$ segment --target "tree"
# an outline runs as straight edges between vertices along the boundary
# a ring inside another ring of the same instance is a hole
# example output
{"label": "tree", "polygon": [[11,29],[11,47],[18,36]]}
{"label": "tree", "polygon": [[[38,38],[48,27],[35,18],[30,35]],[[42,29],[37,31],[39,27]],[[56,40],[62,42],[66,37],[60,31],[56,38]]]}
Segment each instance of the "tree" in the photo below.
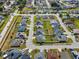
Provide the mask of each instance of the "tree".
{"label": "tree", "polygon": [[3,11],[3,9],[4,8],[0,7],[0,11]]}
{"label": "tree", "polygon": [[20,12],[24,7],[26,3],[26,0],[20,0],[16,1],[20,4],[19,7]]}

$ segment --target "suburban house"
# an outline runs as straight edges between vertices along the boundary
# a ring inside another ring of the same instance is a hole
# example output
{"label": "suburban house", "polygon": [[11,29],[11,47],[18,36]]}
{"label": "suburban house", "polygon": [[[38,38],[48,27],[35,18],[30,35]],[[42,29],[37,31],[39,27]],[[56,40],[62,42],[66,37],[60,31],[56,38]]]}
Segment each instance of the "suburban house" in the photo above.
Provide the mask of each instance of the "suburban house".
{"label": "suburban house", "polygon": [[[29,57],[31,56],[27,54],[29,53],[24,53],[21,51],[15,48],[14,49],[10,49],[8,52],[7,50],[3,56],[4,59],[32,59]],[[26,51],[25,50],[25,52],[26,52]]]}
{"label": "suburban house", "polygon": [[79,35],[79,29],[73,29],[73,33],[77,35]]}
{"label": "suburban house", "polygon": [[4,18],[4,17],[0,15],[0,23]]}
{"label": "suburban house", "polygon": [[37,53],[34,57],[34,59],[45,59],[45,57],[43,53],[44,52],[41,52]]}
{"label": "suburban house", "polygon": [[75,49],[70,49],[71,54],[74,59],[79,59],[79,52],[74,50]]}
{"label": "suburban house", "polygon": [[59,55],[58,57],[57,53],[53,53],[53,51],[49,50],[48,49],[47,55],[47,59],[59,59]]}
{"label": "suburban house", "polygon": [[64,51],[63,50],[60,54],[60,59],[71,59],[71,57],[70,57],[68,52]]}
{"label": "suburban house", "polygon": [[43,28],[43,23],[41,21],[37,21],[36,23],[36,27],[39,28]]}
{"label": "suburban house", "polygon": [[46,39],[45,36],[40,34],[41,35],[36,35],[37,42],[45,42]]}

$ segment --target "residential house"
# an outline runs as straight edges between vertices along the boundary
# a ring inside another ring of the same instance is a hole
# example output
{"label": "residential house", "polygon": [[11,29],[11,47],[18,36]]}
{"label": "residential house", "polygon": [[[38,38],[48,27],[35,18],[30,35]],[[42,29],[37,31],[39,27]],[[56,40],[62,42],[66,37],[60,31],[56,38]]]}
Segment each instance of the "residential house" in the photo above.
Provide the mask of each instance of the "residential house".
{"label": "residential house", "polygon": [[4,18],[4,17],[0,15],[0,23]]}
{"label": "residential house", "polygon": [[7,2],[4,4],[4,6],[3,11],[6,12],[10,12],[11,9],[13,4],[15,3],[15,0],[11,0]]}
{"label": "residential house", "polygon": [[31,59],[29,55],[24,54],[23,53],[19,59]]}
{"label": "residential house", "polygon": [[41,35],[36,35],[36,38],[37,42],[45,42],[46,39],[45,36],[40,34]]}
{"label": "residential house", "polygon": [[58,59],[58,55],[50,50],[48,50],[47,57],[47,59]]}
{"label": "residential house", "polygon": [[79,35],[79,29],[73,29],[73,33],[77,35]]}
{"label": "residential house", "polygon": [[46,59],[43,52],[40,52],[38,53],[34,56],[34,59]]}
{"label": "residential house", "polygon": [[16,37],[18,39],[26,39],[27,38],[25,33],[17,32]]}
{"label": "residential house", "polygon": [[64,51],[63,50],[60,54],[60,59],[71,59],[71,58],[68,52]]}
{"label": "residential house", "polygon": [[44,35],[44,33],[42,29],[38,29],[37,28],[36,35]]}
{"label": "residential house", "polygon": [[46,16],[42,16],[44,20],[45,19],[48,19],[48,16],[44,15]]}
{"label": "residential house", "polygon": [[15,39],[13,40],[12,40],[10,45],[12,46],[10,47],[20,47],[21,43],[23,43],[23,40]]}
{"label": "residential house", "polygon": [[19,26],[18,32],[24,32],[26,29],[26,19],[23,15],[22,20]]}
{"label": "residential house", "polygon": [[26,27],[21,25],[20,27],[19,25],[18,32],[24,32],[26,29]]}
{"label": "residential house", "polygon": [[39,19],[42,17],[38,15],[37,14],[36,18]]}
{"label": "residential house", "polygon": [[11,49],[13,50],[6,51],[4,55],[3,56],[4,59],[17,59],[21,56],[21,52],[20,51],[16,49]]}
{"label": "residential house", "polygon": [[43,23],[41,21],[37,21],[36,23],[36,27],[39,28],[43,28]]}
{"label": "residential house", "polygon": [[[29,54],[28,56],[28,53],[25,53],[21,51],[23,50],[19,50],[15,48],[11,49],[5,52],[5,54],[3,56],[4,59],[31,59]],[[25,50],[25,52],[26,52],[26,51]]]}
{"label": "residential house", "polygon": [[64,24],[68,27],[73,28],[71,29],[75,28],[75,26],[73,22],[71,21],[65,21]]}
{"label": "residential house", "polygon": [[54,16],[50,15],[49,14],[49,19],[54,19]]}
{"label": "residential house", "polygon": [[51,23],[52,27],[58,26],[59,25],[57,21],[55,20],[50,20],[50,25]]}
{"label": "residential house", "polygon": [[74,50],[75,49],[70,49],[71,54],[74,59],[79,59],[79,52]]}
{"label": "residential house", "polygon": [[55,26],[54,28],[54,32],[55,38],[58,40],[56,41],[62,42],[66,42],[67,40],[66,34],[65,36],[63,33],[64,32],[59,29],[59,26]]}

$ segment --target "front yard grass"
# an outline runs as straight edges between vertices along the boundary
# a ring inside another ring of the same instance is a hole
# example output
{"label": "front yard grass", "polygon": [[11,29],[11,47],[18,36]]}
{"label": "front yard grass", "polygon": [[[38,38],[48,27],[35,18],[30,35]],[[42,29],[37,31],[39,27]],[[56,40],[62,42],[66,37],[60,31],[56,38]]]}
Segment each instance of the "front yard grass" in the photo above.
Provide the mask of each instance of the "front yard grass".
{"label": "front yard grass", "polygon": [[78,28],[79,30],[79,19],[74,19],[74,24],[75,22],[76,28]]}
{"label": "front yard grass", "polygon": [[[53,29],[51,24],[50,23],[50,19],[43,19],[41,16],[39,20],[43,22],[43,29],[45,38],[46,38],[45,42],[37,42],[37,41],[36,37],[34,40],[33,38],[33,43],[37,44],[38,45],[42,43],[45,44],[56,44],[54,43],[59,44],[69,44],[73,43],[72,39],[69,38],[68,37],[66,42],[61,42],[57,41],[57,40],[54,35],[54,29]],[[35,21],[34,25],[36,24],[37,18],[35,15],[34,19],[34,23]],[[61,25],[59,27],[60,30],[64,32],[64,31]],[[36,26],[34,26],[34,31],[36,31],[37,30]]]}
{"label": "front yard grass", "polygon": [[31,58],[34,59],[35,54],[36,54],[41,51],[39,49],[35,49],[29,54],[33,57]]}
{"label": "front yard grass", "polygon": [[4,28],[9,20],[10,16],[5,16],[3,24],[0,26],[0,34]]}

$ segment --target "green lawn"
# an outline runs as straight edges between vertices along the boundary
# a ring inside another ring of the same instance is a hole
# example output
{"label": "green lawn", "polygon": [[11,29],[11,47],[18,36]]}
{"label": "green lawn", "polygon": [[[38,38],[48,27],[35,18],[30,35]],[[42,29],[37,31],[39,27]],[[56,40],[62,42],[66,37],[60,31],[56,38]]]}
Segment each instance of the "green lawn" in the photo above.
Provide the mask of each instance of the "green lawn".
{"label": "green lawn", "polygon": [[[20,16],[16,16],[17,18],[17,22],[16,26],[17,28],[22,20],[22,17]],[[20,49],[26,48],[26,45],[24,44],[19,47],[16,47]],[[17,29],[16,27],[14,31],[16,31],[15,34],[16,35],[17,30],[18,32],[18,27]],[[15,36],[14,35],[14,37],[15,37]]]}
{"label": "green lawn", "polygon": [[50,19],[45,19],[41,18],[41,20],[43,23],[43,29],[45,34],[46,42],[50,41],[54,41],[52,40],[53,38],[53,29],[50,23]]}
{"label": "green lawn", "polygon": [[4,7],[3,6],[3,3],[0,3],[0,8]]}
{"label": "green lawn", "polygon": [[53,38],[53,30],[50,24],[50,21],[42,22],[45,24],[43,26],[45,27],[43,28],[45,33],[46,41],[51,41]]}
{"label": "green lawn", "polygon": [[79,19],[75,19],[75,22],[74,22],[76,26],[76,28],[78,28],[79,30]]}
{"label": "green lawn", "polygon": [[31,58],[34,59],[35,54],[41,51],[37,49],[35,49],[29,54],[33,57]]}
{"label": "green lawn", "polygon": [[[12,30],[10,31],[10,33],[9,33],[10,35],[7,36],[6,40],[3,41],[3,43],[4,44],[2,49],[3,52],[5,50],[10,48],[10,41],[11,41],[11,39],[13,39],[13,36],[15,36],[12,33],[13,32],[15,34],[14,28],[15,28],[15,26],[13,27]],[[12,21],[11,24],[10,24],[11,26],[9,26],[8,30],[16,20],[17,17],[14,17]],[[8,31],[7,31],[8,32]],[[8,33],[7,33],[8,34]],[[11,38],[12,37],[12,38]]]}
{"label": "green lawn", "polygon": [[[20,22],[21,21],[21,17],[20,16],[15,16],[13,19],[10,25],[12,25],[15,22],[15,24],[10,33],[10,35],[7,37],[6,41],[3,47],[3,50],[10,49],[11,47],[10,44],[12,40],[15,39],[15,35],[16,35],[17,29],[16,27],[17,27],[18,24],[17,22]],[[21,46],[20,48],[23,48],[24,46]],[[9,26],[10,29],[10,26]],[[16,20],[16,19],[18,19]],[[16,22],[15,21],[16,21]],[[17,24],[16,23],[17,23]],[[16,27],[15,26],[16,26]]]}
{"label": "green lawn", "polygon": [[0,59],[3,59],[1,55]]}
{"label": "green lawn", "polygon": [[20,11],[19,9],[18,14],[22,14],[26,11],[32,11],[34,9],[31,8],[25,7]]}
{"label": "green lawn", "polygon": [[[69,19],[71,21],[74,23],[75,29],[79,29],[79,19],[75,18]],[[70,31],[74,30],[72,28],[68,27],[66,28]],[[72,20],[73,20],[74,21],[72,21]],[[65,22],[65,21],[64,20],[64,22]]]}
{"label": "green lawn", "polygon": [[[17,28],[21,22],[22,20],[22,16],[16,16],[15,15],[14,20],[17,19],[16,24],[17,22],[16,27],[14,30],[15,35],[13,36],[15,40],[15,36],[18,31],[18,28]],[[26,45],[24,44],[19,47],[16,47],[20,49],[26,48]],[[29,34],[29,31],[27,31],[23,32],[27,35]],[[29,23],[29,22],[28,21],[28,23]],[[26,40],[27,40],[27,39],[26,38]]]}
{"label": "green lawn", "polygon": [[3,24],[1,25],[0,32],[1,33],[4,28],[9,20],[10,16],[5,16]]}
{"label": "green lawn", "polygon": [[[61,42],[58,41],[57,40],[53,34],[54,32],[54,28],[52,28],[52,25],[50,23],[50,19],[43,19],[42,17],[39,19],[42,23],[43,21],[43,28],[42,28],[44,32],[44,35],[46,39],[44,43],[42,44],[52,44],[56,43],[60,44],[58,43],[63,44],[67,44],[65,43],[70,44],[73,42],[72,39],[69,38],[68,37],[66,42],[59,43]],[[37,41],[36,37],[34,40],[33,38],[33,43],[37,44],[38,43],[39,44]],[[34,20],[34,24],[36,24],[36,21],[38,20],[35,15]],[[62,31],[64,31],[61,25],[60,24],[59,29]],[[35,25],[34,27],[34,31],[38,30],[37,29]],[[41,44],[41,43],[40,42],[40,44]]]}
{"label": "green lawn", "polygon": [[[22,20],[21,21],[22,17],[20,16],[15,16],[14,19],[15,21],[17,19],[16,23],[17,23],[15,28],[14,31],[15,35],[12,37],[15,39],[16,34],[18,30],[18,28],[17,28]],[[22,49],[26,47],[25,45],[20,45],[22,46],[16,48]]]}
{"label": "green lawn", "polygon": [[24,7],[23,10],[24,11],[31,11],[33,9],[31,8]]}

